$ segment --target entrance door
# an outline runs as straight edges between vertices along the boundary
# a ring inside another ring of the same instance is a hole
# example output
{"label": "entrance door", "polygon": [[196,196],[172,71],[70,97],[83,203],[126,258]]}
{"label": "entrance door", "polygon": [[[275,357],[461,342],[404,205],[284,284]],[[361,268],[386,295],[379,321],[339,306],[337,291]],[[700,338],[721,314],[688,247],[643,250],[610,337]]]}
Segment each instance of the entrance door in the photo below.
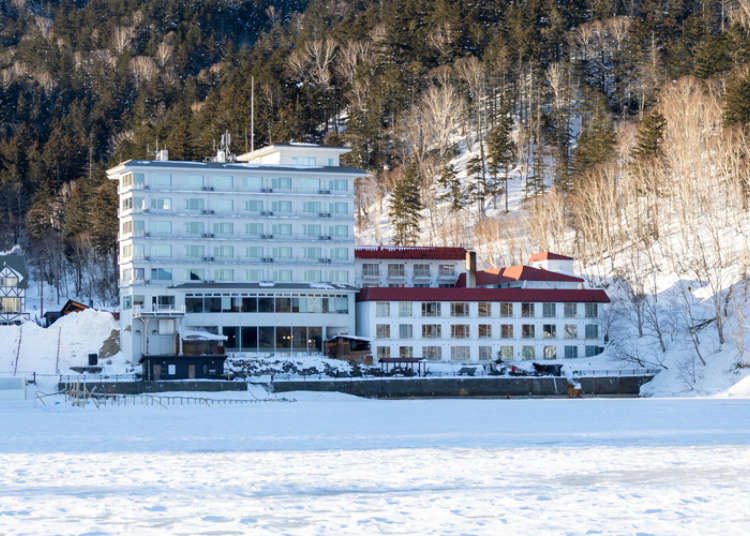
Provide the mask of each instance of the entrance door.
{"label": "entrance door", "polygon": [[153,379],[156,380],[160,380],[161,374],[161,364],[157,363],[153,364]]}
{"label": "entrance door", "polygon": [[188,378],[191,379],[195,379],[196,377],[196,365],[194,364],[189,364],[188,367]]}

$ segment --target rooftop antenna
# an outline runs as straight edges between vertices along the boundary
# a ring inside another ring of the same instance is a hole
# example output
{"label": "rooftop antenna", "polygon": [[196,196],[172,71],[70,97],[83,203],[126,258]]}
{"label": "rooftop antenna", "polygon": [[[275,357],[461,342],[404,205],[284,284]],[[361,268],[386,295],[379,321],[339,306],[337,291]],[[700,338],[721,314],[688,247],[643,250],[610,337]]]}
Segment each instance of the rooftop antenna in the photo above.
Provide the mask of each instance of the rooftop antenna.
{"label": "rooftop antenna", "polygon": [[251,143],[251,152],[254,151],[254,76],[251,76],[251,125],[250,129],[251,129],[250,135]]}
{"label": "rooftop antenna", "polygon": [[234,158],[230,151],[231,143],[231,135],[228,130],[223,133],[221,137],[220,145],[213,160],[215,162],[222,162],[233,161]]}

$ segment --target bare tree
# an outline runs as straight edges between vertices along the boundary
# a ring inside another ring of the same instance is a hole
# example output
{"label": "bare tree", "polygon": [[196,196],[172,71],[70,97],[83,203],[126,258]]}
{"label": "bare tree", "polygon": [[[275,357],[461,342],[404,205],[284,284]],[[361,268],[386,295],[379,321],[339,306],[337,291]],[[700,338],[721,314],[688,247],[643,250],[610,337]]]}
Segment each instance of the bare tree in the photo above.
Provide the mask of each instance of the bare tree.
{"label": "bare tree", "polygon": [[135,31],[133,27],[125,26],[117,26],[113,32],[113,46],[118,55],[123,54],[128,48],[135,34]]}

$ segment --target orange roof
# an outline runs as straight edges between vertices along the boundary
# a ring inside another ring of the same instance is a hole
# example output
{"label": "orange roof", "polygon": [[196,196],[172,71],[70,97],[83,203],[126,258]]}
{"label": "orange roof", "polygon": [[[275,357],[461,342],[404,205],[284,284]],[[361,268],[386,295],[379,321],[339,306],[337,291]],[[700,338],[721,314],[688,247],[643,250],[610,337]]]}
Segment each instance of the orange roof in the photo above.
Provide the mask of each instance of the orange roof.
{"label": "orange roof", "polygon": [[546,260],[574,260],[573,257],[570,257],[550,252],[539,252],[532,254],[528,261],[529,262],[541,261]]}
{"label": "orange roof", "polygon": [[[580,283],[585,281],[582,278],[538,268],[522,265],[517,265],[501,268],[482,271],[477,271],[476,278],[476,286],[482,286],[493,285],[506,282],[521,281],[569,282],[573,282]],[[456,287],[465,287],[465,273],[461,273],[456,283]]]}

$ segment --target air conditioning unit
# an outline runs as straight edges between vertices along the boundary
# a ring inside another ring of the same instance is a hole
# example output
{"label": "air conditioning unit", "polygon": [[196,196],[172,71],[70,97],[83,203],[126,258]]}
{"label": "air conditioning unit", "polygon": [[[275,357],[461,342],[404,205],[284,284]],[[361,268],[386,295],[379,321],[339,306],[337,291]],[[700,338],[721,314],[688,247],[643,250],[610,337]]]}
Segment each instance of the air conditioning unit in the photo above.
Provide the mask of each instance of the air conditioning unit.
{"label": "air conditioning unit", "polygon": [[330,194],[330,190],[327,190],[321,189],[317,192],[320,194]]}
{"label": "air conditioning unit", "polygon": [[273,189],[271,188],[261,188],[260,192],[261,191],[263,193],[272,193]]}
{"label": "air conditioning unit", "polygon": [[319,217],[331,217],[331,213],[329,213],[321,212],[320,214],[319,212]]}
{"label": "air conditioning unit", "polygon": [[262,262],[267,263],[271,263],[275,260],[271,257],[265,257],[261,259]]}
{"label": "air conditioning unit", "polygon": [[150,232],[146,232],[142,235],[145,237],[149,237],[151,236]]}
{"label": "air conditioning unit", "polygon": [[203,186],[202,189],[204,191],[213,191],[214,189],[214,187],[212,186]]}
{"label": "air conditioning unit", "polygon": [[273,235],[271,234],[264,235],[266,234],[260,236],[261,239],[273,239]]}
{"label": "air conditioning unit", "polygon": [[203,256],[203,261],[205,261],[209,262],[214,261],[215,258],[211,256],[205,256],[204,258]]}
{"label": "air conditioning unit", "polygon": [[330,263],[332,262],[331,259],[325,258],[320,258],[319,261],[321,263]]}
{"label": "air conditioning unit", "polygon": [[150,186],[149,185],[145,185],[144,184],[143,189],[148,190],[150,189]]}
{"label": "air conditioning unit", "polygon": [[144,256],[143,259],[145,261],[150,261],[151,259],[151,257],[149,256]]}
{"label": "air conditioning unit", "polygon": [[261,211],[261,216],[273,216],[273,212],[271,211],[263,211],[262,213]]}

